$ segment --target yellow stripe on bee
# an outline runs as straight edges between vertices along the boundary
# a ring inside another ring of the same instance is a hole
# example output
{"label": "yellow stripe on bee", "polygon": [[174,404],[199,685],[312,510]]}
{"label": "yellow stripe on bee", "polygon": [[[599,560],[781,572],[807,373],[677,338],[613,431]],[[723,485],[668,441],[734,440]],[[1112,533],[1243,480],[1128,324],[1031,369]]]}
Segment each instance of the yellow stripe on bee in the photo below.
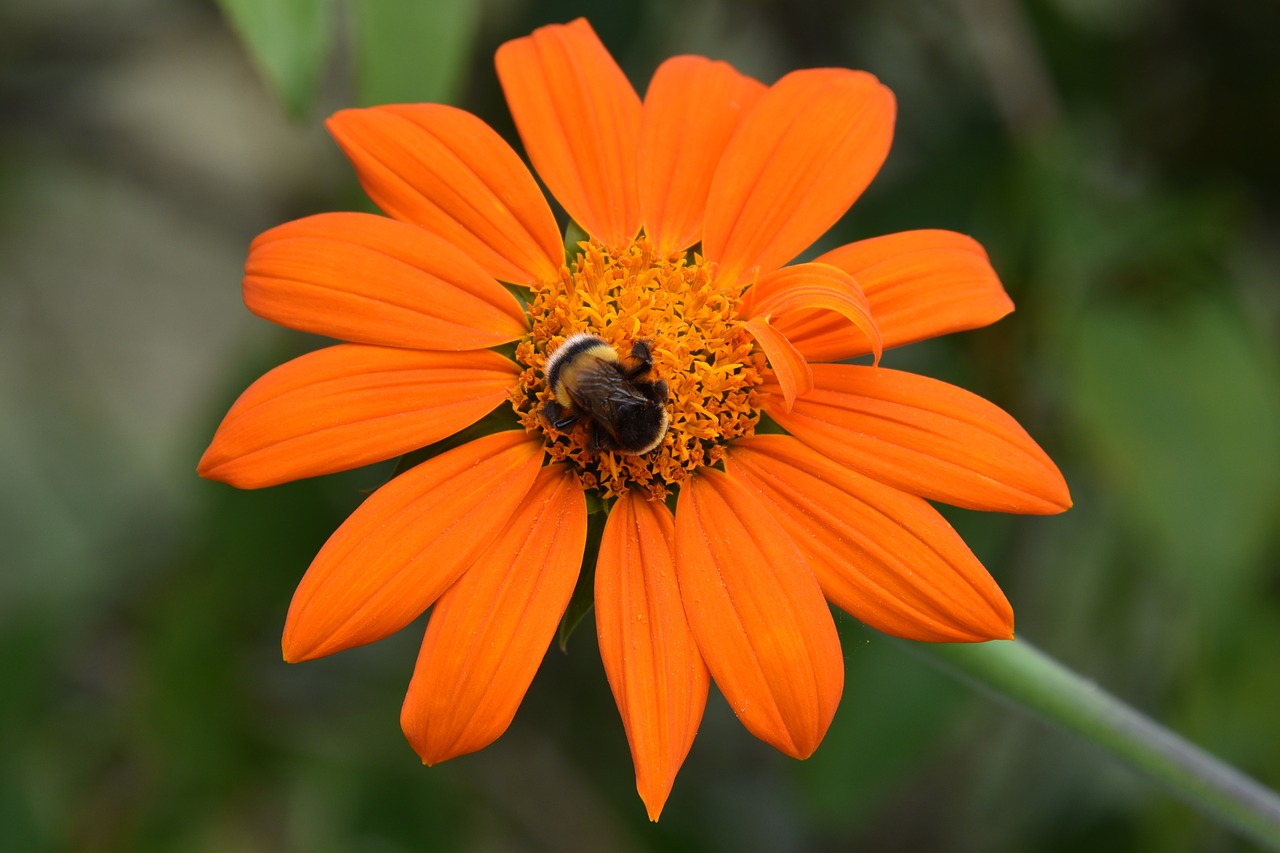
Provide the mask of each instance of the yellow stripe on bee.
{"label": "yellow stripe on bee", "polygon": [[616,363],[620,360],[615,350],[607,344],[602,343],[574,354],[560,369],[557,379],[556,386],[553,390],[557,401],[562,407],[571,409],[574,404],[568,390],[571,387],[577,387],[584,372],[595,368],[600,361]]}

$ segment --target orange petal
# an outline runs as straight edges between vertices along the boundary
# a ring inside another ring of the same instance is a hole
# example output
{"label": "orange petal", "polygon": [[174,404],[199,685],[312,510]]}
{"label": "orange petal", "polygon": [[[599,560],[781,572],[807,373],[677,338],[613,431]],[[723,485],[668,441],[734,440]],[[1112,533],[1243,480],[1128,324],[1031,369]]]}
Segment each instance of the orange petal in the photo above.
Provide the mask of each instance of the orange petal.
{"label": "orange petal", "polygon": [[657,820],[670,792],[675,777],[689,751],[704,713],[710,678],[687,622],[676,579],[674,561],[674,520],[664,504],[638,498],[629,492],[615,504],[606,523],[597,563],[595,581],[595,607],[600,655],[623,721],[636,770],[636,786],[652,820]]}
{"label": "orange petal", "polygon": [[299,585],[287,616],[283,642],[284,658],[293,663],[376,641],[402,628],[418,616],[465,571],[521,505],[542,463],[542,444],[519,430],[488,435],[435,457],[398,476],[372,494],[326,542]]}
{"label": "orange petal", "polygon": [[464,254],[445,241],[420,229],[385,217],[356,213],[327,213],[293,221],[267,231],[254,240],[247,260],[243,288],[245,303],[254,313],[291,328],[355,342],[433,350],[462,350],[486,348],[516,339],[528,328],[523,312],[515,298]]}
{"label": "orange petal", "polygon": [[496,53],[496,67],[509,106],[530,159],[543,181],[572,217],[586,232],[611,248],[624,247],[639,231],[640,217],[636,175],[637,143],[640,125],[640,99],[585,18],[570,23],[539,28],[530,35],[503,44]]}
{"label": "orange petal", "polygon": [[849,323],[858,331],[852,332],[865,346],[869,344],[878,364],[883,349],[881,335],[867,298],[857,281],[841,269],[823,263],[810,263],[788,266],[765,275],[747,291],[743,314],[750,317],[766,314],[780,331],[791,327],[788,321],[797,316],[817,315],[825,320],[835,319],[847,337]]}
{"label": "orange petal", "polygon": [[409,741],[426,765],[482,749],[506,731],[544,657],[575,586],[583,558],[587,524],[585,496],[568,467],[555,465],[544,468],[502,531],[486,539],[492,543],[459,580],[442,595],[433,610],[401,714],[401,725]]}
{"label": "orange petal", "polygon": [[786,408],[790,410],[797,396],[806,394],[813,388],[813,377],[807,361],[791,344],[786,337],[770,326],[767,317],[753,317],[745,322],[744,326],[760,346],[767,359],[775,380],[781,388]]}
{"label": "orange petal", "polygon": [[730,142],[713,179],[708,201],[703,243],[707,258],[720,264],[721,274],[728,280],[774,271],[809,246],[842,216],[870,182],[887,156],[892,136],[896,103],[890,91],[869,74],[841,69],[813,69],[789,73],[768,90],[745,118]]}
{"label": "orange petal", "polygon": [[944,518],[927,502],[843,467],[788,436],[760,435],[735,442],[729,450],[728,472],[757,491],[770,514],[778,520],[808,560],[827,599],[866,624],[895,636],[930,642],[965,642],[1013,638],[1013,611],[998,585]]}
{"label": "orange petal", "polygon": [[737,480],[708,467],[681,488],[676,517],[676,570],[682,598],[697,643],[716,683],[740,719],[753,734],[794,758],[808,757],[820,743],[836,710],[843,687],[843,657],[833,621],[818,584],[803,556],[757,497]]}
{"label": "orange petal", "polygon": [[779,393],[763,397],[764,408],[784,429],[819,452],[851,468],[911,494],[971,509],[1038,514],[1054,514],[1071,507],[1068,489],[1057,467],[1011,416],[989,402],[956,386],[902,371],[847,365],[812,364],[815,388],[788,412]]}
{"label": "orange petal", "polygon": [[711,181],[721,157],[742,116],[752,107],[767,87],[724,63],[696,56],[678,56],[663,62],[652,78],[643,103],[640,134],[638,171],[640,203],[645,231],[661,255],[686,248],[700,240]]}
{"label": "orange petal", "polygon": [[[851,243],[820,256],[816,262],[839,267],[858,281],[867,297],[887,348],[991,324],[1011,312],[1014,307],[981,246],[970,237],[950,231],[924,230],[898,233]],[[807,357],[814,361],[838,361],[869,352],[864,338],[839,316],[806,311],[779,320],[778,326]]]}
{"label": "orange petal", "polygon": [[275,368],[250,386],[232,406],[199,464],[200,475],[244,488],[256,488],[357,467],[394,457],[444,438],[475,422],[505,399],[520,371],[511,361],[487,349],[461,353],[432,352],[348,344],[315,351]]}
{"label": "orange petal", "polygon": [[457,247],[494,278],[519,284],[555,280],[565,254],[556,222],[534,178],[516,152],[482,120],[462,110],[439,104],[414,104],[343,110],[325,123],[356,168],[365,191],[382,210],[397,219],[415,224]]}

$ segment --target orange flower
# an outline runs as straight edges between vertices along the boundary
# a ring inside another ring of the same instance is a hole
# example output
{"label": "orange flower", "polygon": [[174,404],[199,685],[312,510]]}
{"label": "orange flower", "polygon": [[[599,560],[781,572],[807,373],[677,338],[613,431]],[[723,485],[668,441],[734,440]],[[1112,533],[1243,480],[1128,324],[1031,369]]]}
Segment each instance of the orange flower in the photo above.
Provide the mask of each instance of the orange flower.
{"label": "orange flower", "polygon": [[[642,102],[584,19],[512,41],[497,51],[497,70],[530,159],[554,197],[589,236],[567,260],[554,215],[518,155],[480,119],[445,105],[401,105],[339,112],[328,123],[374,201],[390,216],[328,213],[277,226],[252,243],[243,284],[249,309],[290,328],[351,341],[300,357],[264,375],[234,403],[198,467],[203,476],[253,488],[386,460],[449,437],[507,403],[521,427],[484,436],[428,459],[375,491],[328,540],[296,590],[282,639],[286,661],[302,661],[384,638],[433,608],[401,718],[406,737],[428,765],[485,747],[508,727],[568,604],[584,559],[590,490],[609,508],[593,580],[600,652],[632,749],[640,795],[656,820],[698,728],[712,677],[748,730],[789,755],[806,758],[822,740],[844,687],[841,650],[827,601],[888,634],[925,641],[975,641],[1012,637],[1012,610],[997,585],[928,499],[983,510],[1053,514],[1070,506],[1066,485],[1051,460],[1004,411],[960,388],[896,370],[832,362],[995,321],[1013,309],[980,245],[951,231],[914,231],[848,244],[807,263],[785,266],[841,217],[875,175],[890,149],[894,96],[871,75],[837,68],[792,72],[768,88],[723,63],[684,55],[661,65]],[[609,417],[585,403],[546,386],[546,359],[573,333],[598,336],[617,356],[589,364],[668,413],[656,448],[640,455],[611,450]],[[788,434],[755,434],[763,412]],[[514,359],[492,349],[515,343]]]}

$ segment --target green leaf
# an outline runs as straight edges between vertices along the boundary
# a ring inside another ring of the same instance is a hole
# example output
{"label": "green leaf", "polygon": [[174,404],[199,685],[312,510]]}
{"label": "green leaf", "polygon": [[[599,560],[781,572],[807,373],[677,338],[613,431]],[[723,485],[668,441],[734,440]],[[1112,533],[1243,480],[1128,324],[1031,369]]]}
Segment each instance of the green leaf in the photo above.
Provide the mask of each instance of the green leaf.
{"label": "green leaf", "polygon": [[330,0],[217,0],[245,45],[260,72],[270,84],[290,115],[296,118],[305,115],[313,101],[333,35],[333,7]]}
{"label": "green leaf", "polygon": [[571,260],[575,258],[580,251],[579,244],[590,239],[588,234],[585,231],[577,222],[570,220],[567,225],[565,230],[564,241],[567,257]]}
{"label": "green leaf", "polygon": [[421,102],[448,103],[456,96],[472,53],[479,21],[480,4],[471,0],[421,0],[417,2],[386,0],[361,0],[357,4],[359,99],[365,105]]}

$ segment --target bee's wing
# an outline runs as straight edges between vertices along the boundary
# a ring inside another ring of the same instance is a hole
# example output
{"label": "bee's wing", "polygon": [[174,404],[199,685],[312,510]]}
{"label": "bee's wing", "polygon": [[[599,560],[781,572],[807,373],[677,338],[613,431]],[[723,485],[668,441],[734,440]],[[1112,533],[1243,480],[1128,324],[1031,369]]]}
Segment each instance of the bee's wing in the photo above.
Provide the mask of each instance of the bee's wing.
{"label": "bee's wing", "polygon": [[578,374],[571,392],[575,405],[586,413],[599,425],[616,438],[618,432],[617,419],[627,406],[645,402],[644,396],[622,377],[614,364],[602,361],[597,369],[585,370]]}

